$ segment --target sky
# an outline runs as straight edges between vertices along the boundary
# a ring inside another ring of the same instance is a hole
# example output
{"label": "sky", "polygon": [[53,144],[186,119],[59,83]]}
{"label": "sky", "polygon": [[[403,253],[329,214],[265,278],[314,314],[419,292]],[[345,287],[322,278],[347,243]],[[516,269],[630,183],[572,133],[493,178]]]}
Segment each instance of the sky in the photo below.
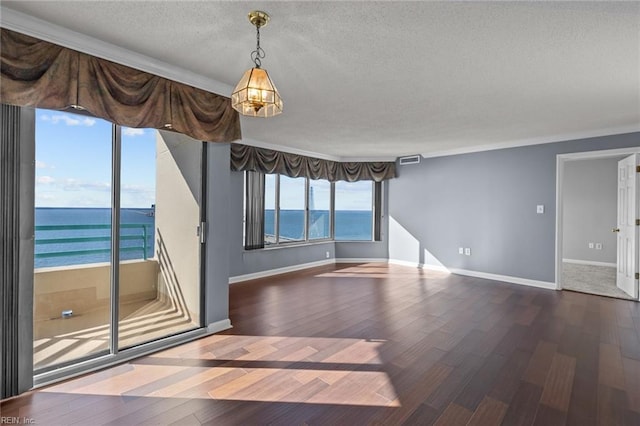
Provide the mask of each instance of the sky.
{"label": "sky", "polygon": [[[112,124],[104,120],[71,113],[38,109],[36,113],[36,177],[35,200],[36,207],[111,207],[111,158]],[[155,129],[137,129],[122,127],[121,206],[125,208],[148,208],[155,203]]]}

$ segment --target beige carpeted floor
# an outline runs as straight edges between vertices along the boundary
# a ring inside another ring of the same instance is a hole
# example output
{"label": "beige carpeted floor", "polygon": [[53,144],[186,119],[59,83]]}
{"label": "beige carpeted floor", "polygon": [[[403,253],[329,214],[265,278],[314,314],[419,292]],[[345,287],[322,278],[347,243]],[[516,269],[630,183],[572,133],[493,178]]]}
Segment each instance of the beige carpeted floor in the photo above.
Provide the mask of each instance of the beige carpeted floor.
{"label": "beige carpeted floor", "polygon": [[630,296],[623,291],[616,287],[616,268],[603,266],[584,265],[564,262],[562,274],[562,285],[563,289],[576,291],[612,297],[633,300]]}

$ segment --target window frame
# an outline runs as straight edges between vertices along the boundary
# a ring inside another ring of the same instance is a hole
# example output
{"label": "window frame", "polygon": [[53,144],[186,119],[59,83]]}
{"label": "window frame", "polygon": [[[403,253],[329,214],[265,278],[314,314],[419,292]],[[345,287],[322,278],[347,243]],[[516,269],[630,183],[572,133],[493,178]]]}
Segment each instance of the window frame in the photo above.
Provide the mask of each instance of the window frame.
{"label": "window frame", "polygon": [[[321,244],[329,242],[361,242],[365,243],[381,241],[382,227],[383,193],[382,188],[376,191],[376,185],[383,183],[369,181],[371,185],[371,238],[363,240],[336,240],[335,235],[335,201],[336,195],[335,182],[331,182],[324,179],[317,180],[328,182],[330,186],[329,205],[329,236],[322,238],[310,238],[309,232],[311,215],[309,198],[312,179],[305,177],[304,221],[304,238],[298,240],[286,241],[281,241],[280,234],[281,223],[280,206],[281,182],[281,174],[277,173],[265,173],[265,181],[267,176],[274,176],[274,219],[273,230],[275,242],[270,243],[264,238],[264,244],[262,249],[267,249],[300,245]],[[246,192],[243,190],[245,194],[244,201],[245,207],[243,210],[243,224],[246,219]],[[245,177],[243,188],[246,188],[246,171],[243,176]],[[267,203],[265,198],[264,203],[266,212],[266,207]],[[263,195],[266,198],[266,189]]]}
{"label": "window frame", "polygon": [[310,204],[309,200],[310,196],[311,182],[314,179],[306,178],[306,218],[305,231],[306,241],[312,243],[330,241],[334,239],[334,205],[335,187],[334,182],[331,182],[325,179],[318,179],[315,181],[324,181],[329,183],[329,234],[327,237],[317,238],[310,238],[309,233],[311,218]]}
{"label": "window frame", "polygon": [[[371,221],[370,225],[371,229],[371,238],[362,240],[344,239],[339,240],[335,238],[335,188],[335,182],[332,182],[333,193],[332,194],[332,214],[333,218],[332,223],[334,227],[332,230],[332,239],[336,242],[361,242],[366,243],[380,241],[382,241],[375,238],[377,234],[381,234],[381,229],[376,231],[376,225],[378,214],[381,220],[379,220],[380,228],[382,227],[381,223],[382,213],[377,211],[376,206],[378,204],[382,207],[382,195],[380,192],[380,199],[379,203],[376,202],[376,182],[372,181],[368,181],[371,185]],[[354,183],[352,182],[343,181],[346,183]]]}

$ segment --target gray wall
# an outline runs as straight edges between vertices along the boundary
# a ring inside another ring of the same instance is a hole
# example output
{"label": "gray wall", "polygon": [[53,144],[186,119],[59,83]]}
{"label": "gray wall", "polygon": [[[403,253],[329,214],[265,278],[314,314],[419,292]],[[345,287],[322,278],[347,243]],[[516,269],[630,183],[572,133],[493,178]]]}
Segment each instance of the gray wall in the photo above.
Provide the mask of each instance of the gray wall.
{"label": "gray wall", "polygon": [[[285,247],[270,248],[259,250],[245,251],[243,247],[243,172],[230,172],[230,214],[231,220],[229,228],[230,236],[228,242],[230,253],[230,277],[234,277],[309,263],[327,260],[326,251],[330,252],[329,259],[340,258],[387,258],[386,229],[386,217],[383,218],[383,242],[343,242],[337,243],[331,242]],[[388,197],[384,196],[383,203],[383,212],[384,216],[386,201]],[[386,187],[384,193],[387,193]]]}
{"label": "gray wall", "polygon": [[[610,230],[616,226],[617,210],[617,164],[619,157],[587,160],[566,161],[564,166],[563,187],[563,258],[572,260],[616,263],[616,235]],[[587,247],[589,242],[602,244],[602,250]]]}
{"label": "gray wall", "polygon": [[205,324],[210,324],[228,319],[228,284],[229,274],[230,244],[232,233],[229,229],[231,224],[230,207],[230,145],[221,143],[208,143],[207,148],[207,172],[208,178],[206,191],[207,197],[206,213],[207,231],[206,258],[206,286],[205,293],[206,313]]}
{"label": "gray wall", "polygon": [[[389,258],[448,267],[548,282],[555,282],[555,212],[556,154],[640,146],[640,132],[564,142],[425,159],[420,164],[398,167],[399,177],[390,181],[389,198],[390,233],[389,238]],[[471,256],[458,255],[458,247],[471,247]],[[545,206],[545,214],[535,214],[538,203]]]}

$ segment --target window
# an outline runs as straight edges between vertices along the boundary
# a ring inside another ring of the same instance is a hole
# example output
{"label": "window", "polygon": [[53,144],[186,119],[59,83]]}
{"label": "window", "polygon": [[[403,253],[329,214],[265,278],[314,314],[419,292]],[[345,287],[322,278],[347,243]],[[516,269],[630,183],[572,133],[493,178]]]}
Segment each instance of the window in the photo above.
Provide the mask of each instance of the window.
{"label": "window", "polygon": [[305,241],[306,205],[306,178],[292,178],[281,175],[279,178],[279,224],[278,231],[279,241],[283,243],[297,241]]}
{"label": "window", "polygon": [[[250,204],[245,198],[245,214],[249,216],[249,210],[259,212],[263,207],[255,208],[262,201],[255,201],[264,199],[264,214],[258,214],[259,220],[246,222],[250,234],[259,241],[257,245],[249,242],[245,231],[245,248],[249,250],[262,247],[297,242],[309,242],[333,239],[337,241],[380,241],[381,184],[368,181],[332,183],[326,180],[314,180],[302,177],[292,178],[280,174],[256,174],[264,177],[264,188],[261,183],[253,185],[255,189],[246,191],[246,195],[254,201]],[[264,226],[264,244],[260,244],[261,226]],[[247,187],[247,178],[245,178],[245,190]]]}
{"label": "window", "polygon": [[309,180],[309,203],[308,201],[309,220],[308,227],[310,240],[319,239],[327,239],[331,237],[331,183],[325,180]]}
{"label": "window", "polygon": [[266,174],[264,188],[264,246],[288,243],[327,239],[331,238],[331,183],[325,180],[310,180],[304,177],[292,178],[282,175]]}
{"label": "window", "polygon": [[335,183],[335,240],[340,241],[371,241],[373,237],[373,186],[371,181],[348,182],[340,181]]}

